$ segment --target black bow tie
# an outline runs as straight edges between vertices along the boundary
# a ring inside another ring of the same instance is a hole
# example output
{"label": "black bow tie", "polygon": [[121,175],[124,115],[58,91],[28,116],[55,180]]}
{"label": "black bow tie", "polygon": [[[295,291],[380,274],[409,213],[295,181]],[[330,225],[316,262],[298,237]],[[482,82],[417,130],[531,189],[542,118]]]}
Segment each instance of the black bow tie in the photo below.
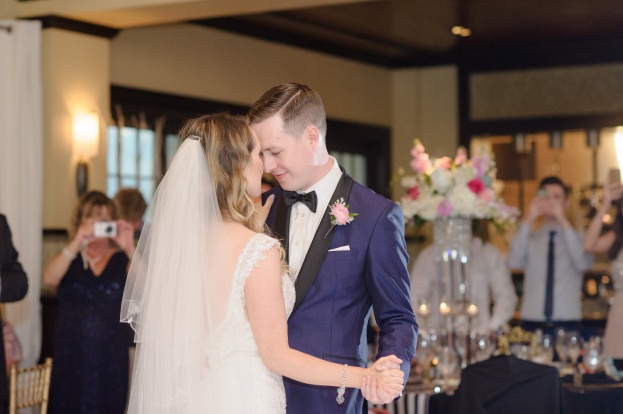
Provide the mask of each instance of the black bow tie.
{"label": "black bow tie", "polygon": [[317,204],[317,197],[315,191],[310,192],[301,194],[294,191],[284,191],[284,201],[287,206],[291,206],[297,202],[301,202],[304,204],[314,213],[316,212]]}

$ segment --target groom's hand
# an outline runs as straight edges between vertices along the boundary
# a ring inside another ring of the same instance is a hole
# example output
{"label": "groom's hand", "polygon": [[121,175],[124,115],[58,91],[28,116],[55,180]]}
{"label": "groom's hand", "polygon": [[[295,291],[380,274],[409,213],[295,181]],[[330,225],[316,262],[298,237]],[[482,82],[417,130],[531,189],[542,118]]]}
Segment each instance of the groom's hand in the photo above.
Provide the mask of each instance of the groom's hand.
{"label": "groom's hand", "polygon": [[261,196],[255,203],[255,208],[259,213],[263,223],[265,223],[269,213],[271,207],[273,203],[275,198],[275,194],[271,194],[269,197],[268,196],[264,205],[262,205],[262,200]]}
{"label": "groom's hand", "polygon": [[386,404],[398,397],[402,395],[402,378],[405,374],[400,369],[400,363],[403,361],[393,355],[385,357],[379,358],[371,368],[379,372],[389,370],[394,370],[400,377],[400,384],[382,384],[372,376],[366,376],[362,379],[361,390],[363,397],[374,404]]}

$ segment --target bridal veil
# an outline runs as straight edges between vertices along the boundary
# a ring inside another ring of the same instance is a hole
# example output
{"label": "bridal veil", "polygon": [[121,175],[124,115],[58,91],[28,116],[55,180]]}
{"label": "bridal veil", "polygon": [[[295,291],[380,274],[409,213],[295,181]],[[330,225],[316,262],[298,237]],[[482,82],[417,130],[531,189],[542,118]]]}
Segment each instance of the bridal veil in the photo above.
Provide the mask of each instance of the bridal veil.
{"label": "bridal veil", "polygon": [[128,414],[179,414],[203,412],[213,398],[210,394],[211,387],[207,384],[209,364],[206,352],[208,343],[225,316],[231,288],[231,272],[222,267],[227,263],[223,222],[216,198],[215,184],[199,137],[192,136],[183,141],[173,161],[158,188],[148,211],[135,256],[132,261],[122,301],[121,320],[130,324],[135,332],[136,350]]}

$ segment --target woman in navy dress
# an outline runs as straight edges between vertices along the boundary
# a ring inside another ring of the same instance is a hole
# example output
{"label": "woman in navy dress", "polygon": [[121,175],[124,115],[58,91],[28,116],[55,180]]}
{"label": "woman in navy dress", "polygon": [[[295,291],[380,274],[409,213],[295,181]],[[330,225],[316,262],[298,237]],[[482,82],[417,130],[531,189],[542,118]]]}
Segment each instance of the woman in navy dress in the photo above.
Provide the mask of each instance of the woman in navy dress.
{"label": "woman in navy dress", "polygon": [[119,313],[129,262],[134,253],[133,228],[128,222],[116,221],[117,235],[108,233],[103,237],[97,237],[94,231],[95,223],[115,219],[115,206],[103,192],[91,191],[81,197],[74,211],[69,232],[71,241],[63,250],[51,259],[44,271],[44,283],[57,287],[58,307],[58,317],[55,330],[52,374],[50,396],[50,413],[123,414],[126,405],[129,369],[128,350],[131,338],[128,326],[119,322]]}

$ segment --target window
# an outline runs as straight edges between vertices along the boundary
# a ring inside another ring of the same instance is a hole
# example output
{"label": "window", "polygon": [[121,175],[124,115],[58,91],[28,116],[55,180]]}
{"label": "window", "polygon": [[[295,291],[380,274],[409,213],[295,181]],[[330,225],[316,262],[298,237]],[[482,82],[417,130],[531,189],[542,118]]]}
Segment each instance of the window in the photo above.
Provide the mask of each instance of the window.
{"label": "window", "polygon": [[149,204],[157,184],[156,180],[155,155],[156,140],[154,131],[147,129],[141,129],[129,127],[108,126],[107,131],[107,195],[112,198],[120,188],[129,187],[138,189]]}

